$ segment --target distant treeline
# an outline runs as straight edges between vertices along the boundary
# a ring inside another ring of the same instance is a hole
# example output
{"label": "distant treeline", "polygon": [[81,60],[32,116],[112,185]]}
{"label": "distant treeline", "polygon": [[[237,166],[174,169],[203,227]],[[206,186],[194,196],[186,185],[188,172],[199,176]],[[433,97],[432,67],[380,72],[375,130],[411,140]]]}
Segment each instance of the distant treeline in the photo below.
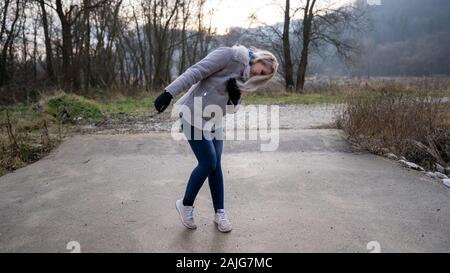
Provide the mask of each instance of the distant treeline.
{"label": "distant treeline", "polygon": [[145,91],[159,91],[178,75],[219,46],[230,46],[236,43],[267,49],[277,55],[281,64],[279,68],[280,78],[284,80],[285,87],[299,91],[303,90],[307,73],[310,52],[319,51],[325,46],[333,48],[342,56],[349,57],[356,47],[352,40],[341,36],[347,29],[356,30],[362,15],[350,6],[326,7],[327,0],[284,1],[284,12],[279,14],[280,24],[269,26],[264,22],[266,18],[260,18],[263,26],[250,29],[235,29],[224,35],[219,35],[210,23],[215,11],[206,9],[207,0],[2,0],[0,4],[0,101],[9,103],[38,97],[38,93],[54,89],[63,89],[68,92],[72,91],[82,95],[104,93],[107,97],[112,89],[125,93]]}
{"label": "distant treeline", "polygon": [[357,0],[353,6],[327,7],[328,0],[282,1],[279,24],[267,25],[264,18],[258,18],[256,6],[252,19],[261,23],[258,28],[233,28],[226,35],[218,35],[210,20],[214,13],[205,9],[208,0],[4,0],[0,3],[0,103],[10,103],[38,97],[40,92],[55,89],[63,89],[68,92],[73,91],[83,95],[92,93],[109,95],[108,91],[115,90],[128,94],[139,91],[159,90],[218,46],[230,46],[236,43],[267,49],[273,52],[279,60],[279,78],[287,89],[302,92],[307,76],[312,74],[366,76],[411,76],[450,75],[450,0],[385,0],[378,6],[368,5],[365,0]]}

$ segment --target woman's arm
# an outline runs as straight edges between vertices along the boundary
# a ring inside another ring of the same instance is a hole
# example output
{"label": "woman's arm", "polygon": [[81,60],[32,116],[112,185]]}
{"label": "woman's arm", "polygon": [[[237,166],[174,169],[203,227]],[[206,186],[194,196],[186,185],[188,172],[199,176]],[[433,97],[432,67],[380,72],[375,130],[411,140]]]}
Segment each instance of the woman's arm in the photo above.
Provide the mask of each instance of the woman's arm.
{"label": "woman's arm", "polygon": [[219,47],[211,52],[204,58],[195,64],[190,67],[182,74],[168,86],[164,89],[168,92],[175,98],[180,92],[185,91],[193,85],[201,80],[206,78],[225,67],[232,58],[233,54],[233,49],[230,47]]}

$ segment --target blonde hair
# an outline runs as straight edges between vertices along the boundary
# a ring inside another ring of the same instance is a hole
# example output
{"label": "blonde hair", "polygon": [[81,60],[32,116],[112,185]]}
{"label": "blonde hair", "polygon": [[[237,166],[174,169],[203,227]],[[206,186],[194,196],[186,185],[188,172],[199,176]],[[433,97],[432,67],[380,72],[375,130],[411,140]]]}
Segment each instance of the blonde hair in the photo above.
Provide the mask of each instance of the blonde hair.
{"label": "blonde hair", "polygon": [[272,73],[265,75],[259,75],[251,76],[250,73],[251,68],[250,64],[245,68],[243,76],[243,82],[238,78],[236,82],[240,90],[246,92],[252,92],[265,85],[269,82],[276,76],[279,64],[275,56],[269,51],[256,48],[257,47],[249,46],[253,53],[254,58],[250,61],[252,65],[258,62],[262,62],[266,66],[272,69]]}

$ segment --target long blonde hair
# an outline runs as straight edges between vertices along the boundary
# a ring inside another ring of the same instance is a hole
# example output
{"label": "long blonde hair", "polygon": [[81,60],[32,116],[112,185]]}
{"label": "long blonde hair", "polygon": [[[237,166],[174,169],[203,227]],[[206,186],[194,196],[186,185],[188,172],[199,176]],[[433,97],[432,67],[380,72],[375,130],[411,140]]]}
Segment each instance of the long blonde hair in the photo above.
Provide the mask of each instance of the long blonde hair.
{"label": "long blonde hair", "polygon": [[269,51],[256,48],[257,47],[250,46],[250,48],[253,52],[254,57],[251,61],[252,65],[259,61],[268,67],[272,68],[272,73],[267,75],[260,75],[250,76],[251,65],[249,63],[246,67],[244,71],[242,80],[236,78],[236,82],[240,90],[246,92],[252,92],[265,85],[269,82],[276,76],[279,64],[275,56]]}

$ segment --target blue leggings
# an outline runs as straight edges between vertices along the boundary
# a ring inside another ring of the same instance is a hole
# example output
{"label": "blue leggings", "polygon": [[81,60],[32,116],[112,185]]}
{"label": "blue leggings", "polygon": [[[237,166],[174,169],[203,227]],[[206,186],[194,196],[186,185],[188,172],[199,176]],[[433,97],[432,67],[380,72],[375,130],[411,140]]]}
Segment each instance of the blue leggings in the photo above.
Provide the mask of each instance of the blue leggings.
{"label": "blue leggings", "polygon": [[223,176],[221,166],[221,156],[223,148],[223,142],[222,138],[217,139],[213,138],[209,141],[202,133],[202,139],[194,140],[194,127],[191,125],[191,139],[188,138],[188,142],[197,159],[198,164],[194,169],[191,174],[188,182],[183,200],[183,205],[188,206],[192,206],[198,193],[207,177],[208,179],[209,185],[213,202],[214,209],[216,210],[224,208],[224,193]]}

